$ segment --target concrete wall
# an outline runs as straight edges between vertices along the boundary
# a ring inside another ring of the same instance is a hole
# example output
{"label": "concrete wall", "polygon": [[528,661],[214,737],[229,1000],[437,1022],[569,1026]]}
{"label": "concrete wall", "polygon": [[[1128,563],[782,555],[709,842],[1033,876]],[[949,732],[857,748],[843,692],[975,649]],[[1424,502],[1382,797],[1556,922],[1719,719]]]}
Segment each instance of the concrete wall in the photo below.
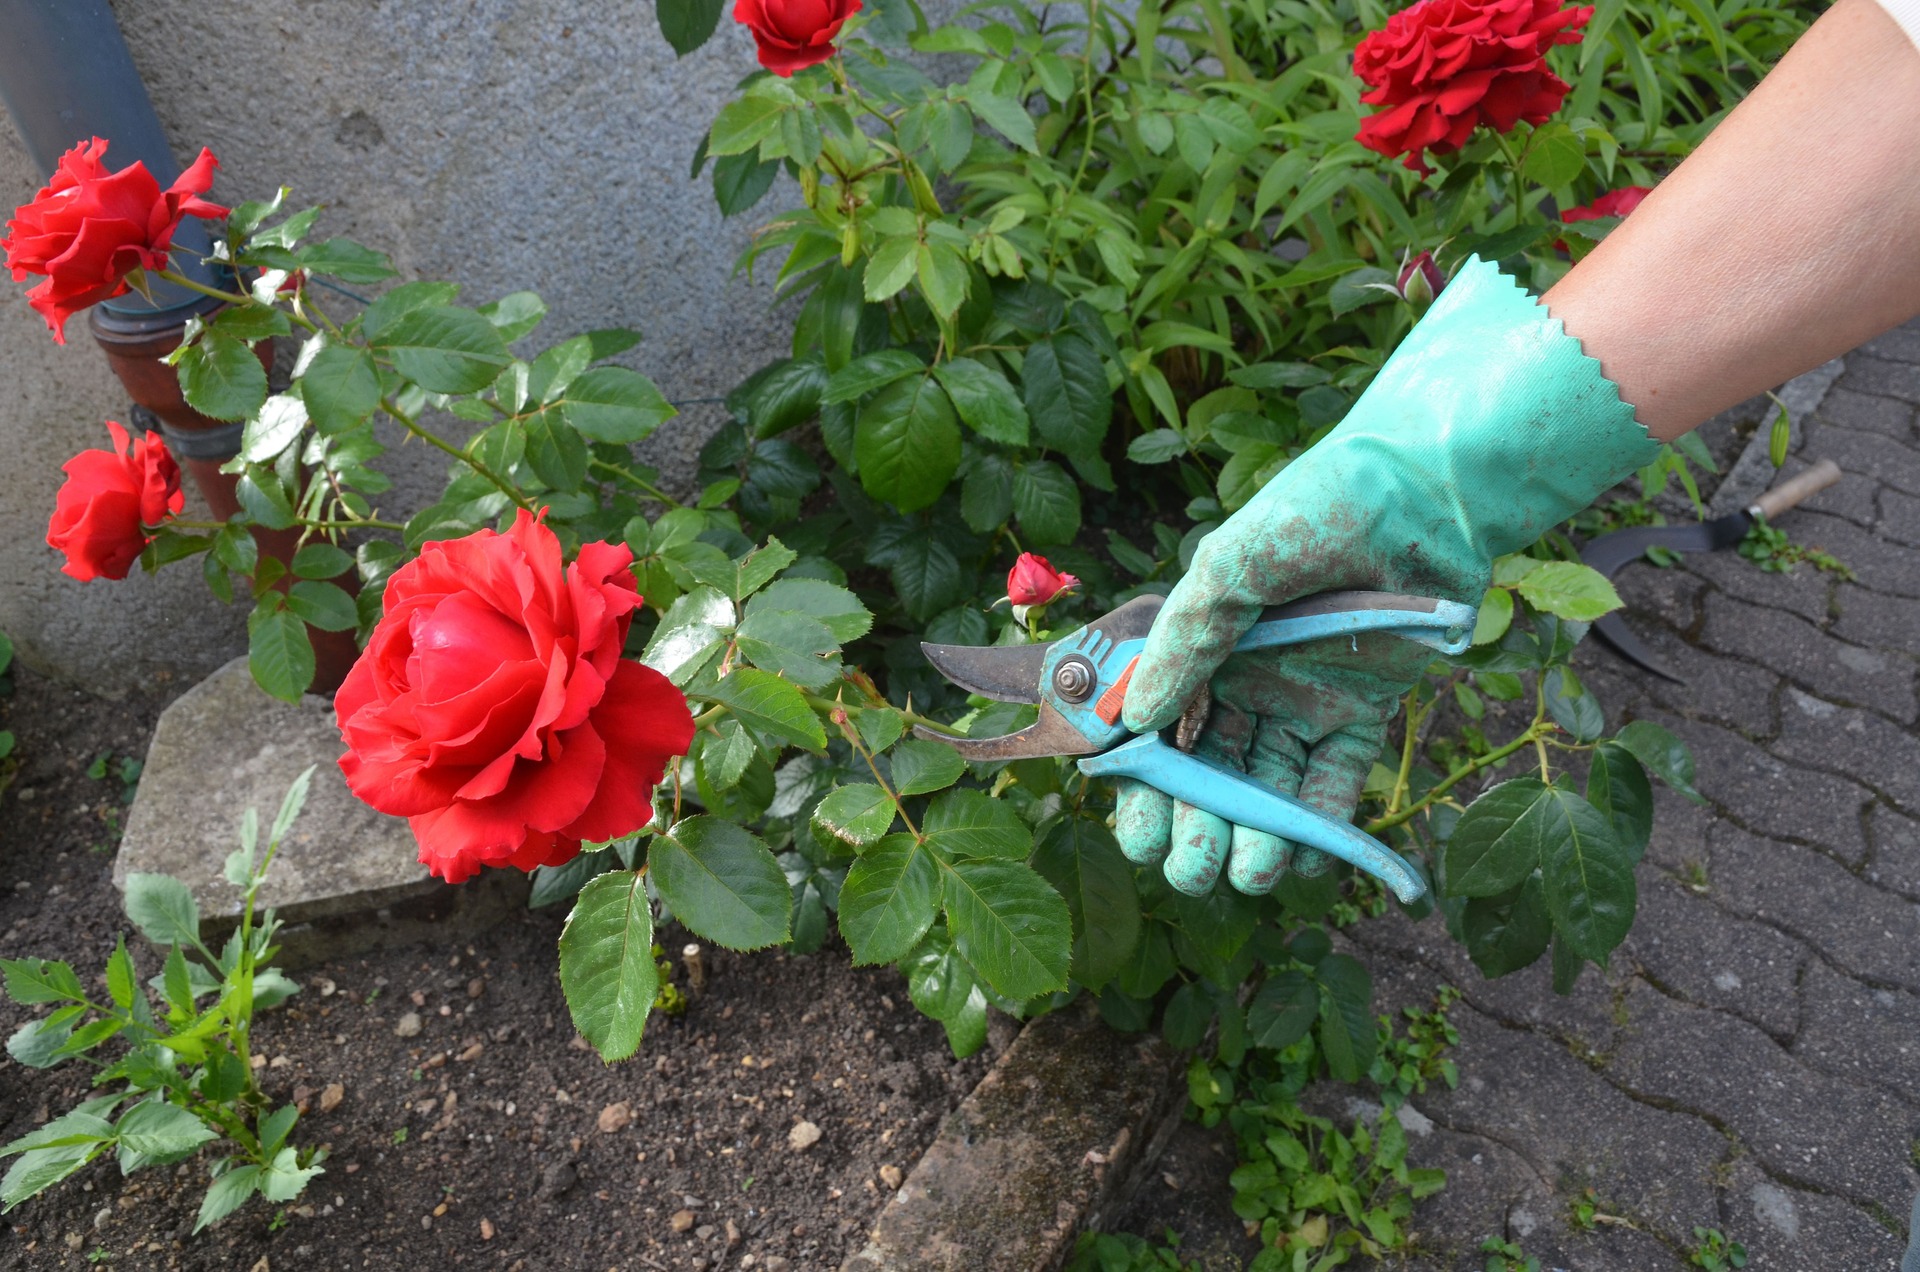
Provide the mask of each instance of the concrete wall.
{"label": "concrete wall", "polygon": [[[604,325],[638,326],[647,338],[628,359],[675,400],[718,396],[784,342],[768,289],[732,279],[732,264],[758,217],[721,222],[707,182],[688,180],[688,160],[719,104],[754,64],[751,41],[729,20],[709,46],[679,61],[658,33],[651,4],[622,0],[114,0],[116,14],[178,157],[209,145],[224,166],[212,197],[232,203],[292,184],[294,204],[325,203],[321,233],[348,235],[391,253],[404,276],[456,279],[472,304],[530,286],[552,307],[541,335],[553,338]],[[0,306],[0,622],[29,664],[109,694],[159,677],[199,678],[244,648],[244,612],[215,602],[189,564],[150,578],[80,585],[60,574],[43,537],[62,462],[79,448],[104,444],[103,417],[125,419],[127,401],[77,319],[70,346],[60,350],[10,282]],[[714,406],[693,406],[648,443],[651,461],[681,473],[719,416]],[[409,511],[436,489],[444,470],[417,446],[391,457],[399,485],[382,506]],[[0,125],[0,214],[30,197],[40,182],[9,123]]]}

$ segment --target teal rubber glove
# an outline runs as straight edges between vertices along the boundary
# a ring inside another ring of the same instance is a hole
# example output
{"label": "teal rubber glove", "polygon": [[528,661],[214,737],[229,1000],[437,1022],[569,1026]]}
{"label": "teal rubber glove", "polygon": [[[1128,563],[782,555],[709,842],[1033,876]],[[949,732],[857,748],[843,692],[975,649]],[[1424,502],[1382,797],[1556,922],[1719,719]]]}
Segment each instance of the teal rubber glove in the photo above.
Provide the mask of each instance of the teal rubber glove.
{"label": "teal rubber glove", "polygon": [[[1529,294],[1490,264],[1470,257],[1341,423],[1280,473],[1203,541],[1156,621],[1124,702],[1124,723],[1138,734],[1166,727],[1208,686],[1214,702],[1195,752],[1229,763],[1341,820],[1349,819],[1400,700],[1434,655],[1420,645],[1380,634],[1228,656],[1264,607],[1331,589],[1366,589],[1435,596],[1477,606],[1489,583],[1493,558],[1525,547],[1656,455],[1657,447],[1598,365]],[[1139,782],[1123,783],[1115,827],[1123,850],[1138,865],[1162,860],[1169,884],[1190,895],[1211,891],[1224,860],[1231,885],[1248,894],[1268,892],[1288,868],[1312,876],[1326,869],[1328,858],[1177,801]]]}

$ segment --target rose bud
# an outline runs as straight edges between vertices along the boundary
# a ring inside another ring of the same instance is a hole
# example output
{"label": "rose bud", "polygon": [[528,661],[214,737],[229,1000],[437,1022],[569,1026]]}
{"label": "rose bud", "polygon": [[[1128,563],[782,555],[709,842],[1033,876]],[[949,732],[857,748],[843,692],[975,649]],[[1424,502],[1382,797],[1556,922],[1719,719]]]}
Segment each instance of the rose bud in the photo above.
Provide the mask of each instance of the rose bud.
{"label": "rose bud", "polygon": [[1396,284],[1399,296],[1417,309],[1422,309],[1436,298],[1446,286],[1447,278],[1429,251],[1423,251],[1404,263],[1399,272]]}
{"label": "rose bud", "polygon": [[1081,584],[1076,576],[1055,571],[1046,557],[1031,553],[1022,553],[1009,573],[1007,580],[1007,597],[1014,606],[1045,606]]}

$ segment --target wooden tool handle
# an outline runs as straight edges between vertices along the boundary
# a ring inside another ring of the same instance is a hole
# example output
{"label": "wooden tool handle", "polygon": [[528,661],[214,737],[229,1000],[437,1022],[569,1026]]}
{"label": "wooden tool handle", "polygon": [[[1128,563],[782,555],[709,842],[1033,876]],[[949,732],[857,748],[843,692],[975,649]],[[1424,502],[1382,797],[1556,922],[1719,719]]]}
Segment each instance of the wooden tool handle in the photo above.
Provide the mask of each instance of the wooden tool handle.
{"label": "wooden tool handle", "polygon": [[1836,462],[1826,458],[1805,472],[1761,494],[1749,508],[1770,520],[1837,482],[1843,476]]}

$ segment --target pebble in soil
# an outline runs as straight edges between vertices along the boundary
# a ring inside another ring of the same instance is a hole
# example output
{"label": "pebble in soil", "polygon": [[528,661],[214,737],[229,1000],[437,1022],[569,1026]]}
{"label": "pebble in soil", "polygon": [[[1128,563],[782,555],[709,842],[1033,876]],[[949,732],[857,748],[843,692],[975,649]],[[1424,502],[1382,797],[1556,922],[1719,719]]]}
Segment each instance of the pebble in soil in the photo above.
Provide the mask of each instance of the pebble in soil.
{"label": "pebble in soil", "polygon": [[[295,1141],[330,1146],[327,1173],[284,1209],[257,1201],[206,1234],[190,1236],[208,1159],[123,1177],[111,1162],[99,1163],[0,1220],[0,1271],[90,1267],[89,1255],[117,1269],[468,1266],[535,1272],[600,1272],[610,1266],[696,1272],[745,1266],[771,1272],[831,1269],[859,1245],[890,1188],[879,1168],[913,1161],[986,1068],[986,1055],[955,1063],[938,1026],[915,1013],[896,973],[854,967],[836,944],[813,956],[706,954],[707,990],[680,1018],[655,1017],[635,1060],[607,1067],[574,1035],[555,974],[555,946],[565,907],[524,914],[467,944],[382,951],[300,970],[301,994],[255,1024],[260,1081],[273,1098],[305,1106]],[[99,753],[141,756],[164,694],[107,703],[19,672],[15,697],[0,700],[0,726],[18,735],[19,767],[0,804],[0,956],[66,958],[95,977],[125,922],[109,880],[120,790],[85,773]],[[12,1139],[84,1097],[88,1075],[74,1064],[37,1072],[7,1062],[0,1069],[0,1137]],[[0,1033],[15,1030],[35,1009],[0,1004]],[[803,1121],[820,1128],[819,1140],[795,1152],[789,1132]],[[689,938],[673,930],[661,942],[676,951]]]}

